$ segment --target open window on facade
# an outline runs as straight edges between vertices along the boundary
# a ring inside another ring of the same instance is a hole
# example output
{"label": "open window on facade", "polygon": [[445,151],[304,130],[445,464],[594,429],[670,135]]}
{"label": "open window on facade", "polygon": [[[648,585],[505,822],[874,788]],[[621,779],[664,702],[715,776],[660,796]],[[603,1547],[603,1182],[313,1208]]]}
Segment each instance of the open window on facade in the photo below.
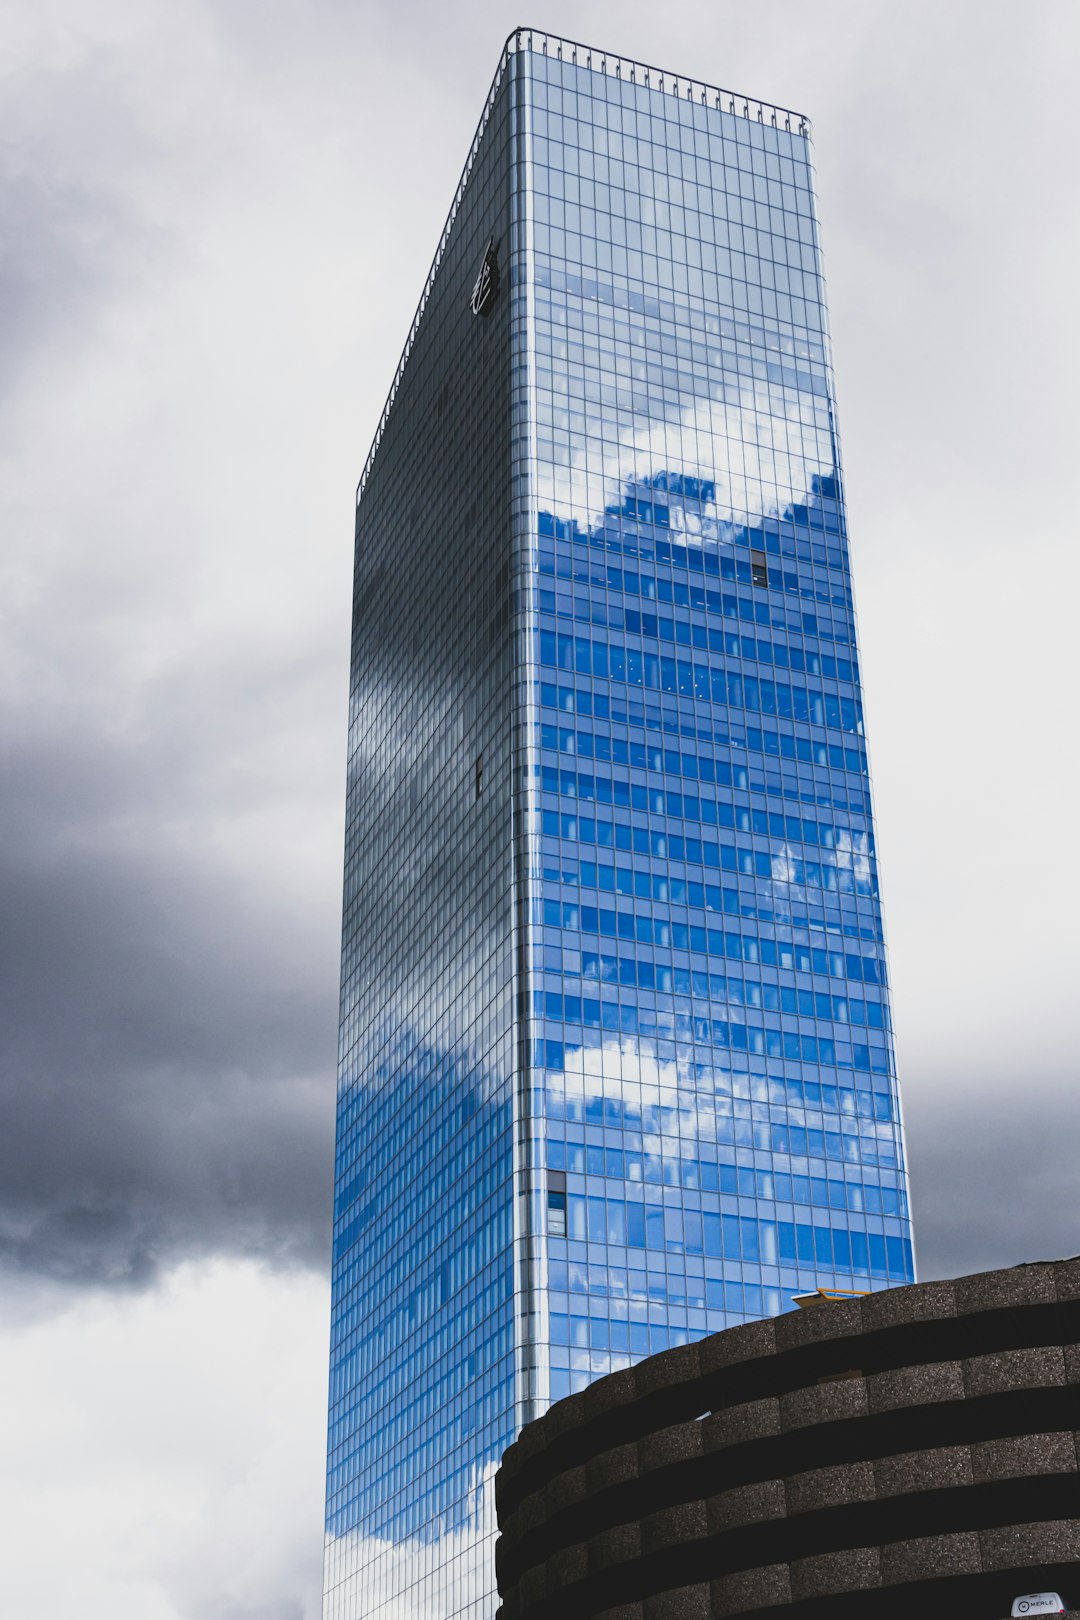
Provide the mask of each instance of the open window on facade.
{"label": "open window on facade", "polygon": [[549,1170],[547,1174],[548,1235],[552,1237],[565,1237],[567,1233],[567,1204],[565,1172]]}
{"label": "open window on facade", "polygon": [[752,584],[756,586],[767,587],[769,583],[768,576],[767,560],[765,550],[751,548],[750,555]]}

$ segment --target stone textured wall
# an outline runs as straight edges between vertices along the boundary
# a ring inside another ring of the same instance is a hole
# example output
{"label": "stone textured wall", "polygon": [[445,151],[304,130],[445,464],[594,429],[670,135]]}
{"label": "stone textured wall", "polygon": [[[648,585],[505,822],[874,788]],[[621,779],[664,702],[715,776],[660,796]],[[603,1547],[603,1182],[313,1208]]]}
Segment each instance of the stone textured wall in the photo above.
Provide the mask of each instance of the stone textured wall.
{"label": "stone textured wall", "polygon": [[497,1566],[503,1620],[704,1620],[745,1615],[837,1620],[856,1616],[998,1620],[1020,1593],[1050,1589],[1080,1608],[1080,1263],[1079,1258],[918,1285],[753,1322],[650,1358],[556,1404],[507,1450],[497,1480]]}

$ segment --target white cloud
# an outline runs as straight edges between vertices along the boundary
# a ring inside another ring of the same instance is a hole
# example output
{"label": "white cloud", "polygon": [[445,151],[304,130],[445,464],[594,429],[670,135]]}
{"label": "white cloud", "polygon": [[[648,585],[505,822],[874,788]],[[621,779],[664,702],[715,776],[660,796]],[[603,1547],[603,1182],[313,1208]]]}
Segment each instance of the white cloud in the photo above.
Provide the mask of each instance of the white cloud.
{"label": "white cloud", "polygon": [[725,525],[753,522],[809,498],[813,476],[832,473],[834,460],[826,410],[812,395],[801,396],[799,403],[780,406],[764,384],[747,383],[729,403],[696,399],[671,411],[671,420],[634,421],[619,430],[618,442],[609,448],[610,428],[602,440],[598,421],[594,443],[601,446],[598,466],[554,432],[554,459],[538,462],[538,501],[542,510],[548,505],[561,517],[574,516],[586,527],[603,521],[606,507],[673,466],[683,475],[715,483],[715,499],[702,503],[700,514],[680,500],[672,500],[672,527],[685,530],[689,543],[721,539]]}
{"label": "white cloud", "polygon": [[181,1266],[161,1289],[138,1296],[86,1295],[59,1315],[35,1312],[0,1332],[0,1386],[5,1392],[4,1446],[0,1451],[0,1515],[5,1527],[0,1583],[0,1614],[25,1620],[316,1620],[319,1610],[328,1305],[326,1285],[309,1273],[277,1274],[242,1261]]}

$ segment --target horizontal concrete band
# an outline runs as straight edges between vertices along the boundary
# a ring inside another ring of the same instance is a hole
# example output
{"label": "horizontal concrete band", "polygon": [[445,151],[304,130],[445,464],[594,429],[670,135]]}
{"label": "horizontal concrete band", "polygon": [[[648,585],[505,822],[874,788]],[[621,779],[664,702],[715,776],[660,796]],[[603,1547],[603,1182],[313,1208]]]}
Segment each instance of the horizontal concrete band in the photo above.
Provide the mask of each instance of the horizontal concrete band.
{"label": "horizontal concrete band", "polygon": [[[757,1620],[883,1620],[1004,1620],[1010,1613],[1013,1596],[1031,1588],[1025,1583],[1030,1571],[1024,1568],[917,1582],[895,1589],[868,1588],[818,1596],[791,1596],[792,1586],[797,1586],[797,1573],[790,1582],[786,1566],[774,1566],[733,1582],[718,1582],[708,1586],[688,1586],[655,1598],[606,1610],[595,1620],[738,1620],[743,1614]],[[1072,1566],[1049,1567],[1052,1590],[1063,1584]],[[1080,1620],[1080,1610],[1069,1609],[1061,1620]]]}
{"label": "horizontal concrete band", "polygon": [[[873,1500],[783,1517],[783,1485],[756,1488],[753,1501],[740,1503],[741,1516],[757,1507],[761,1519],[724,1526],[726,1497],[685,1504],[590,1538],[582,1522],[583,1539],[552,1552],[545,1561],[525,1568],[505,1587],[504,1615],[526,1614],[537,1620],[593,1615],[608,1606],[647,1597],[686,1583],[702,1583],[772,1563],[794,1564],[832,1554],[873,1556],[880,1569],[880,1583],[889,1584],[937,1572],[926,1566],[933,1541],[950,1546],[957,1536],[969,1537],[972,1569],[983,1568],[977,1552],[979,1536],[1004,1531],[1007,1545],[1021,1526],[1067,1520],[1078,1528],[1068,1541],[1080,1558],[1080,1477],[1075,1472],[916,1493],[897,1499]],[[913,1542],[921,1546],[922,1562],[909,1566],[907,1549]]]}

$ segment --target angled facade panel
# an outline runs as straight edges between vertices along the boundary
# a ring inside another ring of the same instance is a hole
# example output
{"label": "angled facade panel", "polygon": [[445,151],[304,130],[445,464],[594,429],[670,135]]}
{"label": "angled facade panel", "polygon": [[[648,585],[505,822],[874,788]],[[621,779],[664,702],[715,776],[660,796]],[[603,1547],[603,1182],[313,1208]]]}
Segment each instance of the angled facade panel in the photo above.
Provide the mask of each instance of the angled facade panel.
{"label": "angled facade panel", "polygon": [[518,1428],[556,1399],[650,1352],[790,1307],[792,1295],[817,1286],[874,1291],[913,1275],[839,455],[807,127],[798,116],[526,31],[510,39],[360,488],[357,511],[335,1219],[326,1616],[489,1614],[493,1604],[491,1475]]}

